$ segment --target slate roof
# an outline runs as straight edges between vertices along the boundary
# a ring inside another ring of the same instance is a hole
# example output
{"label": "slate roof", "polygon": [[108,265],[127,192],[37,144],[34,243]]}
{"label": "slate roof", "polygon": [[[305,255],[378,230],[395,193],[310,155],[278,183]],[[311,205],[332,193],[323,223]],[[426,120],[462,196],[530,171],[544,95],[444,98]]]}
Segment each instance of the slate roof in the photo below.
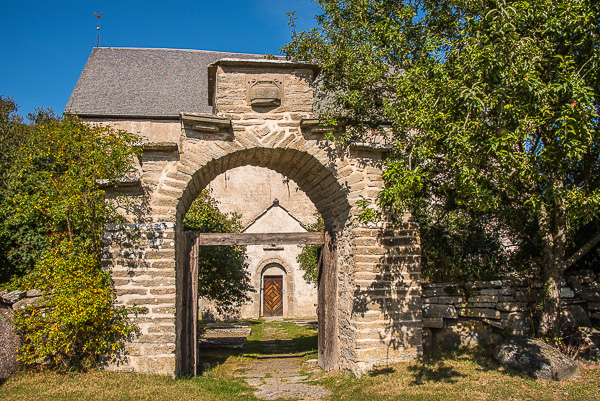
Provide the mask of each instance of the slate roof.
{"label": "slate roof", "polygon": [[208,65],[224,58],[249,59],[265,59],[262,55],[194,50],[134,48],[94,48],[91,53],[66,106],[64,111],[85,116],[156,117],[178,117],[180,112],[213,113],[208,103]]}

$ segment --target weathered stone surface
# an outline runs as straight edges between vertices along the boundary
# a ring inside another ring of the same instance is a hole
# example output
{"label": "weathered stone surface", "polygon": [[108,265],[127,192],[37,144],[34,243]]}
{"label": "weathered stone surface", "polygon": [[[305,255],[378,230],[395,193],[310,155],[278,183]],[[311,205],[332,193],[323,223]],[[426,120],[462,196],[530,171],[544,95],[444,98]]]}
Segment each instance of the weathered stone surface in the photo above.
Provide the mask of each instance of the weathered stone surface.
{"label": "weathered stone surface", "polygon": [[525,311],[527,308],[527,304],[523,302],[499,302],[497,306],[498,310],[506,312]]}
{"label": "weathered stone surface", "polygon": [[472,308],[468,307],[466,308],[459,308],[457,313],[461,316],[470,317],[486,318],[491,319],[501,319],[501,312],[497,310],[489,308]]}
{"label": "weathered stone surface", "polygon": [[18,301],[14,304],[13,305],[13,310],[17,311],[15,310],[23,309],[28,306],[36,304],[42,301],[42,297],[38,297],[28,298],[27,297]]}
{"label": "weathered stone surface", "polygon": [[598,282],[598,278],[594,272],[590,270],[583,270],[578,272],[574,275],[567,278],[567,282],[573,289],[576,295],[588,301],[596,302],[600,302],[600,282]]}
{"label": "weathered stone surface", "polygon": [[442,328],[444,324],[444,322],[443,318],[423,318],[423,327],[430,328]]}
{"label": "weathered stone surface", "polygon": [[562,308],[560,320],[561,328],[565,329],[581,327],[591,327],[592,325],[589,317],[587,313],[584,308],[580,305],[569,305]]}
{"label": "weathered stone surface", "polygon": [[531,317],[527,313],[519,312],[513,312],[509,313],[502,313],[502,322],[506,330],[508,335],[528,335],[533,333],[533,329]]}
{"label": "weathered stone surface", "polygon": [[448,327],[436,330],[433,330],[433,345],[444,349],[449,349],[466,348],[480,345],[493,343],[496,339],[493,330],[482,322],[474,321],[463,321],[448,325]]}
{"label": "weathered stone surface", "polygon": [[33,290],[28,290],[26,293],[26,297],[32,298],[34,297],[38,297],[42,295],[41,291],[40,291],[36,289],[31,289]]}
{"label": "weathered stone surface", "polygon": [[580,348],[580,352],[577,357],[578,361],[580,359],[588,363],[600,364],[600,329],[587,327],[579,327],[574,335],[574,339]]}
{"label": "weathered stone surface", "polygon": [[27,292],[21,291],[13,291],[2,295],[2,301],[8,304],[13,304],[19,300],[25,297],[26,293]]}
{"label": "weathered stone surface", "polygon": [[456,319],[458,316],[455,307],[451,305],[435,304],[424,304],[423,307],[423,318],[441,318]]}
{"label": "weathered stone surface", "polygon": [[509,338],[497,346],[495,352],[495,358],[503,367],[524,372],[534,379],[555,380],[559,381],[562,380],[575,378],[580,376],[580,370],[577,364],[554,348],[543,342],[530,338],[517,336]]}
{"label": "weathered stone surface", "polygon": [[19,337],[14,333],[15,327],[11,321],[12,310],[9,308],[0,306],[0,380],[9,378],[16,370],[18,366],[17,359],[17,349],[20,344]]}

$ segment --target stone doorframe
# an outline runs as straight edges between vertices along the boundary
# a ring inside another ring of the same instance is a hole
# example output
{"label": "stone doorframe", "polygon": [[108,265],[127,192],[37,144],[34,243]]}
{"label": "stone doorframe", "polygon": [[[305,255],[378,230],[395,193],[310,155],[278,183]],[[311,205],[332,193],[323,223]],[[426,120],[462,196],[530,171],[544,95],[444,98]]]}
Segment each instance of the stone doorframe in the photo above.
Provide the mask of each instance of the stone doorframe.
{"label": "stone doorframe", "polygon": [[282,317],[287,317],[291,313],[293,313],[293,301],[289,297],[294,294],[294,282],[293,275],[290,273],[291,269],[286,265],[284,261],[279,258],[270,258],[263,261],[257,266],[254,287],[259,290],[259,296],[258,311],[257,316],[261,317],[263,316],[264,298],[264,277],[267,270],[273,267],[277,267],[281,271],[281,275],[283,278],[283,294],[284,300],[283,313]]}
{"label": "stone doorframe", "polygon": [[[121,213],[135,223],[107,227],[104,263],[112,269],[119,303],[148,307],[149,314],[131,318],[141,327],[140,336],[127,344],[125,359],[111,368],[180,375],[188,372],[185,362],[189,357],[181,345],[182,331],[188,327],[182,295],[190,284],[183,281],[184,250],[183,219],[193,200],[218,175],[236,167],[248,165],[269,168],[295,181],[311,200],[323,218],[330,240],[331,250],[329,257],[335,269],[324,272],[330,291],[323,287],[319,302],[326,310],[329,337],[323,344],[338,344],[339,348],[330,361],[320,363],[326,369],[340,368],[359,374],[376,366],[419,357],[422,352],[422,334],[420,263],[420,245],[417,224],[408,222],[392,227],[387,222],[357,223],[360,207],[356,203],[362,199],[374,201],[382,187],[382,152],[388,148],[378,143],[354,143],[346,147],[327,141],[323,135],[336,129],[321,126],[314,118],[312,81],[317,71],[313,65],[275,60],[222,60],[209,67],[209,103],[213,105],[214,115],[181,113],[179,121],[168,122],[171,139],[178,123],[180,135],[174,141],[160,140],[145,144],[139,168],[140,178],[136,188],[116,190],[130,197],[134,205]],[[119,128],[118,120],[103,120]],[[148,130],[159,123],[148,121]]]}

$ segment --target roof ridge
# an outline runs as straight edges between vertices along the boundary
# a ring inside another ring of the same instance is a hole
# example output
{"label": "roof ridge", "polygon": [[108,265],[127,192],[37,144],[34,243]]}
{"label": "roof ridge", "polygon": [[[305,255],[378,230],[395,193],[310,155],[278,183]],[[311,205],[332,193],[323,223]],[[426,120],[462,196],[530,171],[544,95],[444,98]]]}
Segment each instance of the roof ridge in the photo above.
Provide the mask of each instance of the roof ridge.
{"label": "roof ridge", "polygon": [[93,50],[98,50],[96,49],[105,50],[154,50],[177,51],[187,52],[202,53],[209,53],[232,54],[236,54],[254,56],[264,56],[264,54],[253,53],[235,52],[215,50],[191,49],[172,48],[148,47],[94,47]]}

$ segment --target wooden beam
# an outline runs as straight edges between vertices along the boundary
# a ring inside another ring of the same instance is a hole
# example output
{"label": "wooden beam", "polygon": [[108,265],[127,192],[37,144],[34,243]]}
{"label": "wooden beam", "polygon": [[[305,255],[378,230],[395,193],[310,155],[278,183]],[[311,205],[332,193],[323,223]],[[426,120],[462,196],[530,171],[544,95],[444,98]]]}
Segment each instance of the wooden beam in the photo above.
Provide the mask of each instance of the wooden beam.
{"label": "wooden beam", "polygon": [[219,245],[223,246],[250,245],[299,245],[324,244],[324,232],[293,232],[291,233],[198,233],[199,245]]}

